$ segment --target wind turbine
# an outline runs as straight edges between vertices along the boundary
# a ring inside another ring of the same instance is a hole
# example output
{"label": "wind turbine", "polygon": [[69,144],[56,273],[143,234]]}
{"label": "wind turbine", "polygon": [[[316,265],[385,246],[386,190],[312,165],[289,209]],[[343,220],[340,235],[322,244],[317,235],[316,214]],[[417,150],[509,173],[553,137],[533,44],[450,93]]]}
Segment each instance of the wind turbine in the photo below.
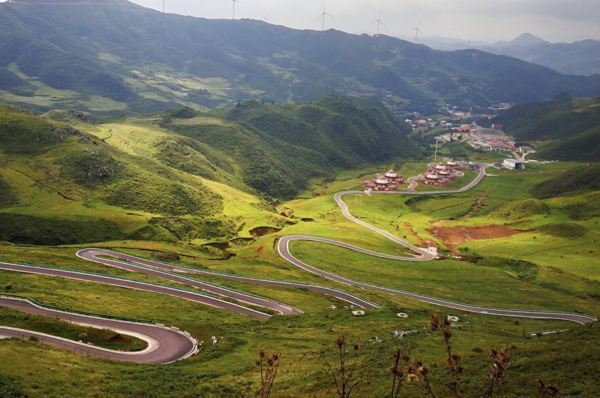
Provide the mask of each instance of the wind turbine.
{"label": "wind turbine", "polygon": [[322,31],[326,30],[325,29],[325,23],[326,17],[333,17],[332,15],[326,12],[325,5],[323,5],[323,10],[321,14],[320,13],[320,17],[322,20]]}
{"label": "wind turbine", "polygon": [[414,28],[412,29],[410,29],[415,31],[415,41],[419,40],[418,39],[418,35],[423,33],[420,28],[422,23],[422,21],[420,21],[418,25]]}
{"label": "wind turbine", "polygon": [[163,0],[162,3],[162,11],[164,15],[165,12],[165,0]]}
{"label": "wind turbine", "polygon": [[381,25],[385,25],[382,20],[382,12],[380,12],[379,16],[374,22],[377,26],[377,30],[376,37],[379,38],[380,34],[380,27]]}
{"label": "wind turbine", "polygon": [[233,15],[232,19],[235,20],[236,18],[236,4],[240,2],[239,0],[232,0],[233,8]]}

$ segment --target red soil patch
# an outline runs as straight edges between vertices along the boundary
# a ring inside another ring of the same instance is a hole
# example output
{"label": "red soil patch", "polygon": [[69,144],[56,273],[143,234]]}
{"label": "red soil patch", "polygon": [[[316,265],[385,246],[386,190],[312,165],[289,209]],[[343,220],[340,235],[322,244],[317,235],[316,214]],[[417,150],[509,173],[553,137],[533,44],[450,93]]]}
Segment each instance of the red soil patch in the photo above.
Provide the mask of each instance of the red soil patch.
{"label": "red soil patch", "polygon": [[455,247],[457,245],[470,240],[493,239],[507,237],[523,232],[506,226],[498,225],[467,227],[458,226],[454,227],[443,227],[443,223],[435,223],[438,224],[429,230],[432,234],[441,240],[448,249],[455,255],[459,254]]}

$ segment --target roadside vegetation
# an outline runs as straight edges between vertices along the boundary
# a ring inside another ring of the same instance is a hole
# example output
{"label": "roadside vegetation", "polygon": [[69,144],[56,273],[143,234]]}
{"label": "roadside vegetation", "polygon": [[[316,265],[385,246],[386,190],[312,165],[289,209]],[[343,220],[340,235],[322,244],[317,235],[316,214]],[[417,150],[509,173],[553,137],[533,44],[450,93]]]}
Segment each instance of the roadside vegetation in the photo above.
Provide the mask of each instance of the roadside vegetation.
{"label": "roadside vegetation", "polygon": [[144,349],[147,344],[143,341],[134,337],[124,335],[108,330],[99,329],[79,326],[62,321],[55,320],[45,317],[26,314],[6,308],[0,308],[0,325],[5,326],[34,331],[85,343],[100,347],[114,350],[129,351],[138,351]]}

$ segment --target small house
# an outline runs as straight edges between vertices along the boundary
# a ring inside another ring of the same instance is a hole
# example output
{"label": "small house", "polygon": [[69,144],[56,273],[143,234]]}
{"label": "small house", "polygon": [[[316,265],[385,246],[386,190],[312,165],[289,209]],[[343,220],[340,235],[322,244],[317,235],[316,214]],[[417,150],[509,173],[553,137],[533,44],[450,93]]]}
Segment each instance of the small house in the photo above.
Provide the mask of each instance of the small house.
{"label": "small house", "polygon": [[509,159],[504,159],[503,163],[503,167],[509,170],[525,170],[525,163],[522,161],[516,159],[508,158]]}

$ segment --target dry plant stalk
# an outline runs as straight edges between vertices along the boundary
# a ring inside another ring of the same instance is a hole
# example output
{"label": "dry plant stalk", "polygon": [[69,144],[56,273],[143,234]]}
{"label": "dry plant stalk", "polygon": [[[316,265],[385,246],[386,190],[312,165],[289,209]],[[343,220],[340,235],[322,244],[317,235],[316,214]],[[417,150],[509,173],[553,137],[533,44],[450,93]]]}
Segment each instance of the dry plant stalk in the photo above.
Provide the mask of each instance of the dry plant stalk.
{"label": "dry plant stalk", "polygon": [[506,351],[492,349],[490,353],[490,358],[492,362],[491,371],[488,382],[485,387],[483,392],[480,398],[491,398],[494,393],[494,389],[502,383],[511,364],[511,355]]}
{"label": "dry plant stalk", "polygon": [[393,353],[393,362],[391,370],[392,375],[393,379],[392,388],[390,398],[398,398],[401,390],[405,375],[405,370],[401,365],[401,361],[403,361],[407,364],[410,359],[410,349],[407,349],[402,353],[399,347]]}
{"label": "dry plant stalk", "polygon": [[540,394],[540,398],[547,398],[558,397],[560,394],[559,388],[557,386],[553,385],[546,385],[542,380],[538,380],[538,389]]}
{"label": "dry plant stalk", "polygon": [[260,367],[261,378],[260,383],[260,387],[256,394],[257,397],[264,398],[270,397],[272,388],[278,372],[279,362],[281,356],[279,352],[272,352],[269,356],[264,349],[259,349],[259,359],[256,361],[256,365]]}
{"label": "dry plant stalk", "polygon": [[450,380],[447,386],[453,395],[456,398],[462,397],[459,390],[460,377],[463,371],[460,354],[452,352],[450,341],[452,336],[451,327],[452,323],[447,317],[441,320],[439,315],[435,314],[431,317],[429,328],[432,331],[440,331],[443,335],[447,353],[446,363],[450,376]]}
{"label": "dry plant stalk", "polygon": [[356,345],[353,346],[354,355],[354,361],[350,364],[347,363],[347,344],[344,336],[338,336],[336,340],[336,344],[338,348],[338,352],[339,368],[334,368],[321,353],[321,358],[324,362],[327,369],[327,373],[331,376],[336,389],[337,396],[340,398],[350,398],[352,393],[357,390],[363,385],[370,384],[366,379],[353,380],[354,372],[356,368],[360,346]]}
{"label": "dry plant stalk", "polygon": [[[422,361],[418,360],[411,362],[410,347],[402,351],[398,348],[393,353],[393,362],[391,370],[393,380],[391,394],[391,398],[399,398],[404,381],[417,383],[422,379],[425,384],[425,390],[428,396],[433,398],[437,398],[433,390],[432,386],[428,377],[429,369],[423,365]],[[406,364],[406,368],[401,364]]]}

